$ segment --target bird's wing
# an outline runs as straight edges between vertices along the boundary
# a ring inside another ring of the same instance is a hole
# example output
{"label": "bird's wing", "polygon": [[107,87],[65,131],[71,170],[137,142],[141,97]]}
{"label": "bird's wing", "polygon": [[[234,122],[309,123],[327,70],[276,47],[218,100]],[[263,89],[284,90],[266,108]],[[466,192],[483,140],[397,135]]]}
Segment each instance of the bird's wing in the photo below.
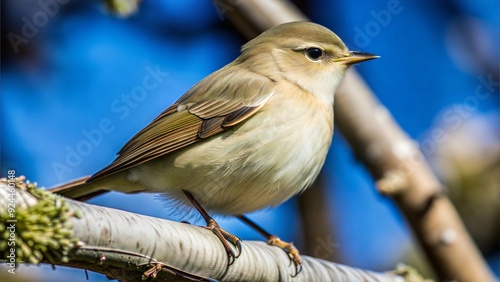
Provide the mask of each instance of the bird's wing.
{"label": "bird's wing", "polygon": [[233,66],[227,66],[201,81],[192,88],[176,102],[157,117],[146,127],[136,134],[119,152],[115,161],[88,179],[89,182],[132,167],[169,153],[219,133],[247,119],[259,110],[266,102],[273,93],[274,81],[267,77]]}

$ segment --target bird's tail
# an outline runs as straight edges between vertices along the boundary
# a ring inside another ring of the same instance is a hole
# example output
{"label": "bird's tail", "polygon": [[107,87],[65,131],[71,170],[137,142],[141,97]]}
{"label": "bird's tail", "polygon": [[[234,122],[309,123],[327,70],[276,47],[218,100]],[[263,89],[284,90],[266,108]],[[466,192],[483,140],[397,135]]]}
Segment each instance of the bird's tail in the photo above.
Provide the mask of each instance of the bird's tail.
{"label": "bird's tail", "polygon": [[89,176],[83,177],[61,185],[60,186],[52,187],[49,191],[63,196],[69,198],[81,201],[85,201],[102,194],[110,191],[104,190],[100,187],[91,183],[85,182],[91,177]]}

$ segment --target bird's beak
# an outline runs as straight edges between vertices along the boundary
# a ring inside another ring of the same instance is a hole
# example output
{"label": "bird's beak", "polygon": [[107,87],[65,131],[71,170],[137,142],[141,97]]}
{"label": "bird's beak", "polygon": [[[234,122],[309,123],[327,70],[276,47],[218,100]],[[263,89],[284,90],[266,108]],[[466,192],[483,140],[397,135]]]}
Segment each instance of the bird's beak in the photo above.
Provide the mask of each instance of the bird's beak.
{"label": "bird's beak", "polygon": [[335,59],[334,62],[336,62],[344,65],[349,66],[353,64],[369,60],[380,58],[380,56],[364,52],[355,51],[351,51],[349,52],[341,55],[341,57]]}

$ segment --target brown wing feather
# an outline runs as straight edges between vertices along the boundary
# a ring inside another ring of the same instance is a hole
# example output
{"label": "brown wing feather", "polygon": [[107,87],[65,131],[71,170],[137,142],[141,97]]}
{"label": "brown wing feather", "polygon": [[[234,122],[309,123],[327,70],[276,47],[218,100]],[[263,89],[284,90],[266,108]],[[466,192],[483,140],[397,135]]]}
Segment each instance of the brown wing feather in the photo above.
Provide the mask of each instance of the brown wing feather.
{"label": "brown wing feather", "polygon": [[122,149],[114,162],[91,177],[88,181],[92,181],[110,174],[127,169],[178,149],[193,143],[196,141],[198,132],[203,120],[192,114],[186,111],[182,111],[168,115],[154,121],[144,130],[139,133]]}
{"label": "brown wing feather", "polygon": [[243,121],[257,112],[265,103],[269,97],[273,94],[274,82],[269,78],[234,67],[229,66],[218,71],[196,85],[175,103],[164,111],[147,126],[139,132],[119,151],[118,156],[114,162],[91,177],[86,181],[89,182],[132,167],[169,153],[221,132]]}
{"label": "brown wing feather", "polygon": [[220,132],[224,129],[222,125],[224,121],[225,117],[216,117],[210,119],[204,120],[200,128],[199,127],[198,136],[200,138],[206,138],[211,136]]}

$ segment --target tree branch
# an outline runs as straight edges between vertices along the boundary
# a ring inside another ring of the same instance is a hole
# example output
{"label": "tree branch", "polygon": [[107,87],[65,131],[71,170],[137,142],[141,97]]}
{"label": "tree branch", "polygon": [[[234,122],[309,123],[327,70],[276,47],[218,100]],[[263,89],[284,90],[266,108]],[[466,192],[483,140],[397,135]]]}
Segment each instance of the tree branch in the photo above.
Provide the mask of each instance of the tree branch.
{"label": "tree branch", "polygon": [[[24,178],[0,180],[0,217],[5,224],[0,226],[0,232],[4,238],[14,237],[15,246],[0,245],[0,252],[8,267],[13,267],[22,262],[38,263],[42,262],[92,270],[122,281],[138,281],[145,277],[157,281],[195,280],[209,281],[213,279],[229,281],[396,281],[424,281],[414,280],[415,272],[403,267],[394,272],[378,273],[353,268],[310,257],[304,256],[303,270],[297,277],[292,278],[293,267],[287,255],[281,249],[270,246],[263,242],[247,241],[242,243],[243,252],[233,265],[227,267],[227,255],[219,241],[209,230],[196,226],[141,215],[66,199],[23,182]],[[15,207],[8,212],[7,206],[14,203]],[[15,227],[9,229],[9,223]]]}

